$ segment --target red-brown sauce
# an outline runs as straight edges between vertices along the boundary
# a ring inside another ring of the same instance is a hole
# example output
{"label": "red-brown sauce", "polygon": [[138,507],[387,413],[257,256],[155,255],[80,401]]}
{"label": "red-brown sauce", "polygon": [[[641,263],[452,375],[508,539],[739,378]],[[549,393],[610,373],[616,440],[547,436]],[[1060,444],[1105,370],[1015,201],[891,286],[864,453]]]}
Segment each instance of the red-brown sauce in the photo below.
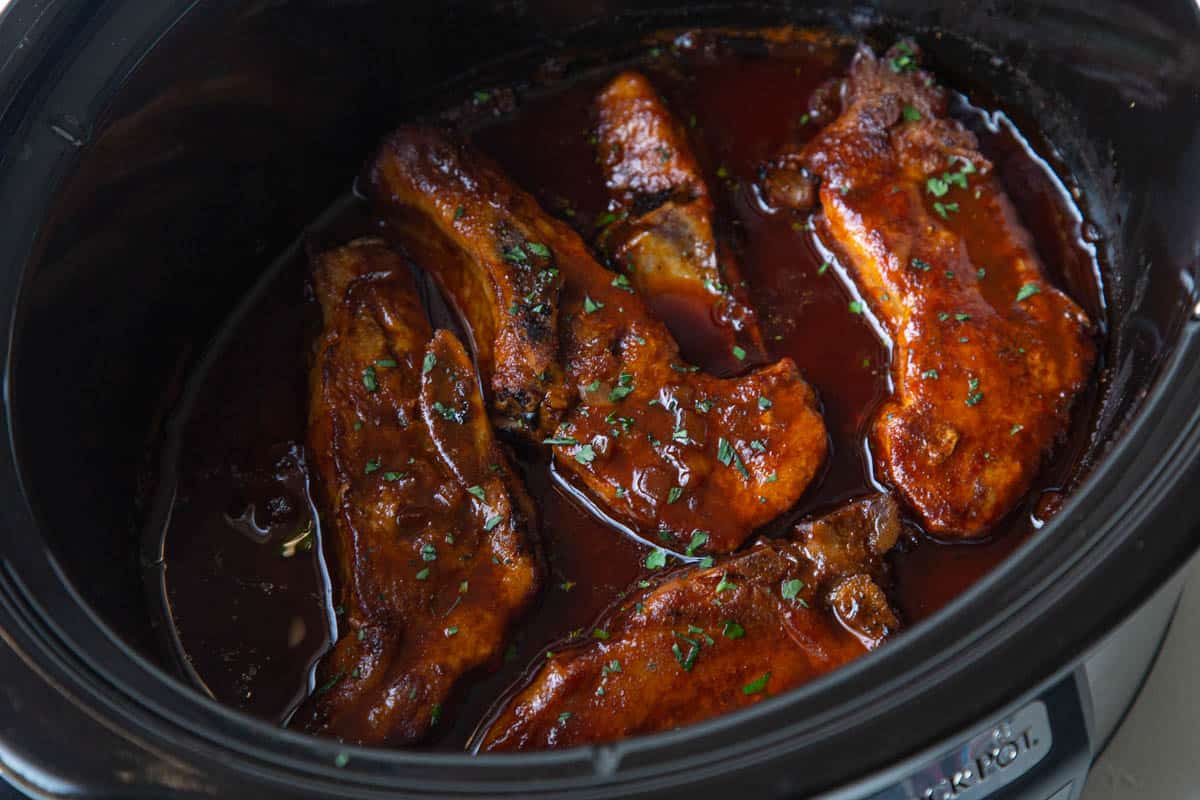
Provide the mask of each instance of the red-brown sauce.
{"label": "red-brown sauce", "polygon": [[[319,316],[306,290],[307,265],[296,247],[197,375],[181,416],[176,463],[167,466],[164,484],[175,496],[168,516],[153,523],[165,532],[166,594],[175,637],[168,644],[217,699],[266,719],[284,721],[311,686],[311,667],[331,642],[330,622],[336,615],[315,529],[312,548],[285,557],[280,550],[313,517],[304,456],[308,359]],[[845,68],[851,50],[815,41],[766,46],[754,39],[737,39],[728,46],[707,46],[678,50],[665,46],[645,54],[640,66],[688,126],[718,204],[721,236],[733,242],[772,357],[792,357],[821,396],[833,448],[824,475],[793,510],[764,532],[777,533],[807,514],[876,489],[863,433],[875,407],[888,391],[888,345],[865,319],[847,311],[849,295],[833,269],[822,270],[822,254],[802,218],[764,212],[753,190],[758,166],[787,141],[803,140],[817,124],[800,124],[813,90]],[[641,573],[646,547],[598,520],[554,477],[540,453],[517,453],[541,515],[542,540],[551,570],[546,589],[514,636],[514,645],[493,671],[470,682],[447,714],[432,747],[461,748],[487,710],[545,650],[582,631]],[[548,209],[591,239],[608,202],[590,136],[592,98],[614,68],[519,93],[514,114],[475,114],[473,139]],[[1068,484],[1085,450],[1098,388],[1080,402],[1070,436],[1055,453],[1029,497],[989,539],[973,544],[936,543],[913,526],[913,538],[894,554],[894,601],[910,626],[935,612],[993,567],[1039,527],[1052,498]],[[1080,237],[1081,220],[1062,184],[1006,121],[962,102],[958,113],[977,131],[1056,279],[1103,324],[1103,299],[1094,252]],[[332,244],[371,229],[366,212],[352,200],[309,236]],[[714,372],[736,369],[725,352],[710,352],[702,329],[682,345]],[[434,324],[454,326],[443,305],[426,284]]]}

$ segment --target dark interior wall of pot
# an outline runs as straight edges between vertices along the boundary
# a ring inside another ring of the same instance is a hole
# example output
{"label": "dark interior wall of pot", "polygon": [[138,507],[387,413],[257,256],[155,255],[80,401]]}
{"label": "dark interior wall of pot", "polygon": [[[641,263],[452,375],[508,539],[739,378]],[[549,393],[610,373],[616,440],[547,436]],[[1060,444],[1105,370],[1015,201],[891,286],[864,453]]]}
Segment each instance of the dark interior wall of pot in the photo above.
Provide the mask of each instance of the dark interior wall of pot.
{"label": "dark interior wall of pot", "polygon": [[[898,30],[916,31],[946,82],[990,94],[1028,129],[1040,126],[1079,186],[1105,262],[1110,266],[1111,392],[1098,424],[1097,437],[1108,440],[1148,386],[1193,302],[1200,227],[1196,213],[1200,158],[1193,99],[1199,83],[1195,8],[1190,2],[1122,3],[884,2],[826,13],[792,3],[698,3],[681,12],[676,2],[487,2],[413,3],[300,0],[289,2],[201,3],[161,42],[111,98],[102,117],[84,122],[90,134],[41,234],[37,259],[27,267],[18,321],[11,391],[22,475],[49,542],[80,591],[115,628],[147,654],[158,654],[145,605],[137,553],[143,502],[150,495],[163,420],[193,361],[261,270],[347,185],[376,138],[396,121],[433,106],[445,81],[460,75],[459,88],[507,73],[518,75],[558,39],[585,45],[626,40],[659,27],[702,23],[829,23],[886,40]],[[96,4],[78,36],[101,28],[117,4]],[[528,59],[499,63],[501,55],[525,51]]]}

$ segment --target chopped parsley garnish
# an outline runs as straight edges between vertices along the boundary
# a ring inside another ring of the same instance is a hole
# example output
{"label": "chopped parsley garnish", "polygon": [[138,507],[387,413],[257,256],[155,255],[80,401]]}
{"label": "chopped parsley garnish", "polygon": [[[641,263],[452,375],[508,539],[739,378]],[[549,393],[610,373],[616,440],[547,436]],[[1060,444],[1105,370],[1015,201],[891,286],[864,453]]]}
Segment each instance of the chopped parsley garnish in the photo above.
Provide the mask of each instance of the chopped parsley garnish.
{"label": "chopped parsley garnish", "polygon": [[939,312],[938,317],[939,321],[943,321],[943,322],[948,320],[950,316],[948,312]]}
{"label": "chopped parsley garnish", "polygon": [[393,482],[401,480],[405,476],[405,472],[385,471],[382,476],[384,480]]}
{"label": "chopped parsley garnish", "polygon": [[687,672],[691,672],[700,652],[700,645],[695,641],[679,635],[675,634],[678,638],[688,643],[689,647],[686,655],[677,642],[672,645],[672,652],[682,669]]}
{"label": "chopped parsley garnish", "polygon": [[689,432],[685,429],[680,428],[674,430],[672,434],[672,439],[677,442],[685,444],[689,442]]}
{"label": "chopped parsley garnish", "polygon": [[743,626],[734,621],[730,620],[725,622],[722,631],[723,637],[730,639],[737,639],[742,638],[745,634],[745,630]]}
{"label": "chopped parsley garnish", "polygon": [[468,488],[467,491],[481,501],[486,501],[486,494],[484,489],[480,485],[475,485]]}
{"label": "chopped parsley garnish", "polygon": [[432,405],[433,410],[440,415],[443,419],[461,424],[465,419],[466,416],[464,412],[454,408],[445,405],[439,401],[435,401]]}
{"label": "chopped parsley garnish", "polygon": [[434,353],[430,352],[425,355],[422,366],[422,374],[428,374],[437,365],[437,359]]}
{"label": "chopped parsley garnish", "polygon": [[982,280],[986,275],[986,268],[979,268],[976,272],[977,279]]}
{"label": "chopped parsley garnish", "polygon": [[926,184],[927,191],[934,196],[939,198],[943,196],[948,192],[950,187],[945,179],[934,176],[927,179]]}
{"label": "chopped parsley garnish", "polygon": [[915,70],[917,66],[914,56],[914,52],[906,42],[900,41],[895,45],[895,49],[901,54],[888,60],[889,68],[895,73],[900,74],[906,72]]}
{"label": "chopped parsley garnish", "polygon": [[570,719],[573,714],[570,712],[561,712],[558,716],[559,723],[563,723]]}
{"label": "chopped parsley garnish", "polygon": [[1010,429],[1010,436],[1014,436],[1023,429],[1023,425],[1019,424],[1014,424]]}
{"label": "chopped parsley garnish", "polygon": [[666,551],[661,548],[657,548],[646,557],[644,564],[649,569],[659,569],[665,566],[667,561],[667,556]]}
{"label": "chopped parsley garnish", "polygon": [[919,121],[921,118],[921,114],[916,108],[911,105],[905,105],[902,110],[903,118],[907,121]]}
{"label": "chopped parsley garnish", "polygon": [[972,318],[969,314],[963,313],[956,313],[954,316],[956,321],[963,322],[968,321]]}
{"label": "chopped parsley garnish", "polygon": [[1030,283],[1025,283],[1019,290],[1016,296],[1017,302],[1020,302],[1040,293],[1040,289],[1036,284]]}
{"label": "chopped parsley garnish", "polygon": [[577,440],[571,437],[551,437],[543,440],[543,444],[550,445],[574,445],[578,444]]}
{"label": "chopped parsley garnish", "polygon": [[913,267],[918,270],[927,272],[931,270],[931,265],[921,259],[913,257],[910,262]]}
{"label": "chopped parsley garnish", "polygon": [[686,555],[691,556],[701,547],[708,542],[709,538],[708,532],[701,530],[695,530],[692,535],[691,539],[685,550]]}
{"label": "chopped parsley garnish", "polygon": [[764,691],[771,675],[769,671],[758,678],[742,687],[743,695],[749,695],[757,694]]}
{"label": "chopped parsley garnish", "polygon": [[437,551],[435,546],[430,543],[424,543],[420,549],[420,555],[423,561],[430,562],[437,560]]}
{"label": "chopped parsley garnish", "polygon": [[710,400],[702,400],[700,401],[696,401],[695,406],[696,410],[701,413],[706,413],[712,409],[716,404]]}
{"label": "chopped parsley garnish", "polygon": [[486,103],[491,99],[492,95],[489,91],[478,90],[473,93],[473,96],[476,102],[481,103]]}
{"label": "chopped parsley garnish", "polygon": [[940,202],[935,202],[933,205],[934,210],[938,215],[944,219],[947,219],[950,213],[959,211],[959,204],[956,202],[944,204]]}
{"label": "chopped parsley garnish", "polygon": [[502,517],[499,515],[494,515],[486,520],[483,526],[483,530],[486,532],[490,532],[492,530],[502,521]]}
{"label": "chopped parsley garnish", "polygon": [[585,390],[589,392],[594,392],[598,390],[600,386],[600,382],[597,378],[590,383],[585,386]]}
{"label": "chopped parsley garnish", "polygon": [[978,391],[979,385],[979,380],[975,377],[970,377],[968,381],[968,396],[965,402],[966,405],[972,407],[976,405],[982,400],[984,396],[982,392]]}
{"label": "chopped parsley garnish", "polygon": [[764,396],[760,396],[758,399],[758,407],[762,410],[769,410],[773,405],[772,401],[768,398]]}
{"label": "chopped parsley garnish", "polygon": [[457,626],[449,626],[444,629],[444,634],[447,638],[455,636],[459,630]]}
{"label": "chopped parsley garnish", "polygon": [[364,474],[370,474],[380,469],[381,463],[381,457],[378,456],[367,461],[364,470]]}
{"label": "chopped parsley garnish", "polygon": [[734,345],[732,348],[732,355],[740,361],[745,359],[746,355],[746,351],[741,346]]}
{"label": "chopped parsley garnish", "polygon": [[509,261],[520,264],[528,261],[528,257],[524,251],[520,246],[514,246],[506,249],[503,253],[503,257]]}
{"label": "chopped parsley garnish", "polygon": [[585,313],[591,314],[598,310],[604,308],[604,303],[592,300],[589,295],[585,295],[584,308]]}
{"label": "chopped parsley garnish", "polygon": [[672,504],[676,503],[681,497],[683,493],[683,488],[676,486],[672,486],[668,492],[667,503]]}
{"label": "chopped parsley garnish", "polygon": [[339,752],[336,756],[334,762],[336,767],[343,768],[348,765],[350,758],[349,754],[344,752]]}
{"label": "chopped parsley garnish", "polygon": [[769,474],[766,478],[766,483],[773,483],[778,481],[778,477],[777,472],[773,472]]}
{"label": "chopped parsley garnish", "polygon": [[939,374],[938,370],[934,369],[930,369],[922,372],[922,378],[927,379],[939,379]]}
{"label": "chopped parsley garnish", "polygon": [[398,366],[398,362],[396,360],[389,358],[384,359],[378,359],[375,361],[375,365],[382,368],[394,368]]}
{"label": "chopped parsley garnish", "polygon": [[625,291],[632,293],[633,289],[627,277],[623,274],[618,274],[613,279],[611,283],[612,286]]}
{"label": "chopped parsley garnish", "polygon": [[527,242],[525,248],[531,253],[540,257],[546,258],[550,257],[551,253],[549,249],[543,244],[535,242]]}
{"label": "chopped parsley garnish", "polygon": [[830,267],[830,263],[826,261],[823,261],[817,270],[817,275],[822,275],[826,273]]}
{"label": "chopped parsley garnish", "polygon": [[849,309],[851,313],[858,314],[862,314],[864,310],[864,304],[860,301],[856,301],[849,302]]}
{"label": "chopped parsley garnish", "polygon": [[367,391],[374,392],[379,388],[374,365],[370,365],[363,370],[362,375],[362,382]]}
{"label": "chopped parsley garnish", "polygon": [[455,209],[453,217],[455,221],[461,219],[465,214],[465,209],[463,206],[459,206]]}
{"label": "chopped parsley garnish", "polygon": [[711,556],[705,556],[698,562],[698,566],[703,569],[706,569],[712,567],[714,563],[714,558]]}
{"label": "chopped parsley garnish", "polygon": [[430,722],[431,726],[437,726],[441,718],[442,708],[441,704],[436,703],[432,705],[431,711]]}
{"label": "chopped parsley garnish", "polygon": [[605,227],[611,224],[617,220],[617,216],[612,212],[605,212],[598,215],[595,221],[595,227]]}
{"label": "chopped parsley garnish", "polygon": [[594,461],[596,455],[591,443],[579,447],[574,454],[575,461],[585,465],[590,464]]}
{"label": "chopped parsley garnish", "polygon": [[609,400],[615,402],[620,400],[626,397],[633,392],[633,375],[630,373],[623,372],[619,374],[617,386],[613,387],[609,394]]}
{"label": "chopped parsley garnish", "polygon": [[715,592],[719,594],[719,593],[736,588],[736,584],[734,582],[730,581],[727,574],[723,574],[720,580],[715,588]]}
{"label": "chopped parsley garnish", "polygon": [[804,587],[804,582],[799,579],[790,579],[782,582],[781,587],[781,594],[784,600],[790,601],[796,599],[800,592]]}
{"label": "chopped parsley garnish", "polygon": [[599,628],[595,628],[592,633],[593,637],[599,640],[607,640],[610,638],[609,634],[606,630]]}
{"label": "chopped parsley garnish", "polygon": [[427,580],[430,574],[430,570],[427,566],[418,571],[415,576],[418,581],[423,581]]}

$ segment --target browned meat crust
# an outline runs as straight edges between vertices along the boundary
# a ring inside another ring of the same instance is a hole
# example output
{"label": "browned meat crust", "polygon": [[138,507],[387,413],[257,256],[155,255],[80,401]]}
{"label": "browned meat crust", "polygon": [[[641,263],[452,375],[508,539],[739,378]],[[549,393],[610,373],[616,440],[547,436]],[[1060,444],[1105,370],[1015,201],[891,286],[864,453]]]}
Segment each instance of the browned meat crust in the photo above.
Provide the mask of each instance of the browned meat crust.
{"label": "browned meat crust", "polygon": [[318,688],[292,724],[355,742],[394,745],[420,741],[436,723],[458,679],[500,654],[509,625],[538,590],[540,570],[531,542],[534,509],[493,436],[469,358],[456,337],[445,331],[431,332],[406,265],[378,239],[366,239],[313,257],[313,280],[325,323],[311,375],[310,445],[326,497],[326,529],[333,538],[342,609],[340,637],[319,668]]}
{"label": "browned meat crust", "polygon": [[482,155],[436,130],[407,126],[390,135],[372,165],[368,179],[376,206],[388,216],[390,234],[439,280],[471,329],[483,380],[495,390],[494,412],[501,424],[554,446],[557,467],[582,484],[607,512],[646,535],[683,548],[702,530],[705,543],[697,551],[727,552],[739,546],[753,530],[792,506],[814,478],[826,455],[826,434],[813,393],[788,358],[733,380],[699,374],[680,358],[675,340],[627,284],[597,263],[575,232],[547,215]]}

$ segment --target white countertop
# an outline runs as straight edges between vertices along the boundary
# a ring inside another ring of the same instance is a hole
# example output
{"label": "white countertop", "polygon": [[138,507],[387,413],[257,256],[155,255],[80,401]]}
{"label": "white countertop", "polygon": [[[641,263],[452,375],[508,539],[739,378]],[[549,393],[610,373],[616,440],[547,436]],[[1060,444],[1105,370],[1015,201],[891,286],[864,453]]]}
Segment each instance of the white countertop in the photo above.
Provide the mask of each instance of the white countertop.
{"label": "white countertop", "polygon": [[1200,797],[1200,634],[1200,564],[1196,564],[1166,641],[1150,676],[1132,708],[1107,748],[1093,768],[1081,800],[1187,800]]}

